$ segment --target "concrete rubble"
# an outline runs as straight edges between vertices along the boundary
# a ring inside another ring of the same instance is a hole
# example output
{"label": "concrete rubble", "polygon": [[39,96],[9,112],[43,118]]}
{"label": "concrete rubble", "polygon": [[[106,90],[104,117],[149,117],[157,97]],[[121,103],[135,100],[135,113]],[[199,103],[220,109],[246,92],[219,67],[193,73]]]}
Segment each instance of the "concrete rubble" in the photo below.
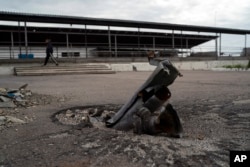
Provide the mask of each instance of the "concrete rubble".
{"label": "concrete rubble", "polygon": [[[174,96],[170,102],[176,107],[184,127],[183,137],[179,139],[168,138],[164,134],[153,136],[144,134],[136,135],[131,131],[126,133],[105,127],[105,114],[118,111],[135,90],[150,73],[121,73],[110,76],[105,75],[96,77],[91,75],[81,76],[72,75],[64,76],[38,77],[0,77],[0,83],[7,85],[7,81],[13,88],[18,83],[27,82],[32,91],[31,100],[37,102],[34,108],[17,107],[17,112],[12,108],[0,108],[0,115],[9,115],[24,120],[27,124],[10,124],[11,128],[4,126],[4,130],[0,131],[0,141],[1,145],[0,156],[0,166],[30,167],[53,166],[63,167],[70,166],[87,166],[98,167],[102,166],[137,167],[162,167],[166,166],[175,167],[190,166],[194,167],[207,166],[229,166],[229,150],[245,150],[250,147],[250,130],[249,125],[250,115],[250,106],[247,102],[250,97],[250,91],[249,86],[250,78],[248,73],[238,72],[221,72],[217,73],[209,71],[182,71],[185,77],[179,78],[177,83],[170,87]],[[67,126],[77,124],[71,121],[85,120],[86,111],[88,111],[93,128],[82,128]],[[67,125],[61,125],[58,121],[54,123],[49,119],[55,112],[63,119],[67,118]],[[32,122],[24,117],[33,118]]]}
{"label": "concrete rubble", "polygon": [[28,85],[29,84],[25,84],[23,85],[17,89],[4,88],[0,88],[0,108],[14,108],[18,106],[26,107],[29,106],[27,98],[28,99],[32,94],[32,92],[30,90],[26,89]]}
{"label": "concrete rubble", "polygon": [[26,123],[26,122],[20,119],[10,116],[0,116],[0,125],[3,125],[7,123],[11,123],[22,124]]}
{"label": "concrete rubble", "polygon": [[32,121],[37,118],[32,115],[28,115],[20,113],[20,111],[22,111],[32,107],[33,108],[39,105],[45,105],[53,103],[62,100],[48,95],[41,95],[36,93],[32,93],[32,91],[28,89],[27,90],[28,84],[25,84],[16,89],[8,88],[4,88],[0,87],[0,131],[7,128],[11,127],[15,125],[19,125],[27,123]]}
{"label": "concrete rubble", "polygon": [[55,122],[60,122],[61,124],[75,126],[79,128],[91,127],[95,126],[94,127],[104,126],[105,121],[109,119],[113,116],[114,116],[116,112],[119,108],[112,105],[105,105],[105,109],[103,106],[83,107],[72,108],[64,110],[62,110],[56,113],[52,116],[52,120]]}
{"label": "concrete rubble", "polygon": [[33,93],[31,90],[27,89],[28,85],[29,84],[25,84],[17,88],[4,88],[0,87],[0,131],[4,129],[12,126],[17,124],[20,125],[26,123],[32,122],[32,121],[37,118],[32,114],[25,114],[21,111],[25,111],[30,108],[34,108],[40,105],[47,105],[51,104],[51,103],[60,105],[60,104],[65,102],[68,98],[64,97],[60,98],[58,98],[54,96],[37,94],[38,93]]}

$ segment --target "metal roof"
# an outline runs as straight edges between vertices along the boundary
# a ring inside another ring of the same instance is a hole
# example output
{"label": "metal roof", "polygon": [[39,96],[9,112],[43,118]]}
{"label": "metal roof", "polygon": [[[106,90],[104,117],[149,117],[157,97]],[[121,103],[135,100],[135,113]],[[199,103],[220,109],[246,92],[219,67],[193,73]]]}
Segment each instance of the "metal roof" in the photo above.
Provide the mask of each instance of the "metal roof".
{"label": "metal roof", "polygon": [[[172,48],[173,42],[173,36],[174,38],[174,44],[176,48],[191,48],[198,45],[211,40],[217,38],[217,36],[207,35],[194,34],[168,33],[135,31],[131,31],[111,30],[110,33],[112,42],[114,42],[114,38],[117,38],[117,47],[133,47],[138,46],[138,36],[140,39],[140,47],[149,46],[153,46],[153,37],[155,41],[155,47],[162,48]],[[55,45],[65,45],[66,39],[66,34],[68,34],[70,42],[74,44],[74,45],[78,44],[82,46],[86,42],[88,43],[88,46],[95,46],[95,47],[108,45],[108,30],[87,29],[75,28],[49,27],[36,27],[28,26],[27,29],[29,44],[29,46],[40,45],[44,45],[44,41],[46,37],[50,37]],[[0,35],[1,37],[0,41],[0,45],[11,45],[11,33],[12,33],[15,44],[19,42],[18,37],[24,38],[23,34],[21,36],[17,33],[24,33],[24,29],[22,25],[22,27],[14,26],[0,25]],[[86,35],[87,42],[85,41],[84,35]],[[23,41],[25,39],[20,39]]]}
{"label": "metal roof", "polygon": [[225,28],[219,27],[197,26],[191,25],[173,24],[167,23],[152,22],[140,21],[128,20],[110,19],[96,18],[84,17],[74,16],[54,15],[42,14],[20,13],[12,12],[0,11],[0,20],[9,21],[16,21],[31,22],[50,23],[69,24],[92,25],[105,26],[128,27],[142,28],[157,29],[175,30],[186,31],[205,32],[216,33],[239,34],[250,34],[250,30],[238,29]]}

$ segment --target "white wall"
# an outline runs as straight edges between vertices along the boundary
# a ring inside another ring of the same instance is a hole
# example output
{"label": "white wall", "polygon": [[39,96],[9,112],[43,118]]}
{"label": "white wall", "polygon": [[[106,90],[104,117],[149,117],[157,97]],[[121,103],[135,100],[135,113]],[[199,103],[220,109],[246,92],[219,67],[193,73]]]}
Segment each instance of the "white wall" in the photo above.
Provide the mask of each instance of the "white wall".
{"label": "white wall", "polygon": [[[219,68],[225,65],[233,65],[237,64],[246,65],[248,64],[248,60],[220,60],[216,61],[176,61],[172,62],[177,69],[182,70],[214,70],[218,69],[218,71],[223,69]],[[152,66],[148,63],[147,62],[143,63],[104,63],[110,65],[111,68],[115,71],[153,71],[156,67],[157,66]],[[0,65],[0,75],[11,75],[14,73],[13,68],[17,66],[30,66],[30,64],[9,64],[7,65]],[[39,66],[39,64],[34,64],[35,66]],[[92,64],[98,64],[96,63],[89,63]]]}
{"label": "white wall", "polygon": [[[53,47],[54,52],[54,56],[56,56],[56,58],[58,53],[58,57],[60,57],[62,52],[80,52],[80,57],[86,58],[86,50],[84,47],[80,47],[68,48],[67,50],[67,47],[58,47],[58,50],[57,47]],[[13,47],[13,50],[10,51],[10,47],[0,47],[0,59],[7,58],[9,59],[10,57],[10,55],[16,59],[18,58],[19,51],[19,47]],[[42,47],[29,47],[28,49],[28,53],[30,54],[34,54],[34,57],[37,58],[42,58],[46,56],[46,46]],[[88,55],[88,57],[92,57],[92,55],[88,52],[91,50],[95,48],[89,48],[87,49]],[[23,55],[24,54],[26,53],[25,47],[21,47],[21,51]]]}

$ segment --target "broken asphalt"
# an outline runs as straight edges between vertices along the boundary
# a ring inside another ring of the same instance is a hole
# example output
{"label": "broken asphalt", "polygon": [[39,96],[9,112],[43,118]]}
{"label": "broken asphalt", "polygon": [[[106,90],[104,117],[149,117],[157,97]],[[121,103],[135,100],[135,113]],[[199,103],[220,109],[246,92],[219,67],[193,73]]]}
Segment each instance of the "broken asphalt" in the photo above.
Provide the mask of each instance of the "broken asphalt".
{"label": "broken asphalt", "polygon": [[163,136],[136,135],[131,132],[122,132],[102,127],[98,127],[78,129],[52,122],[51,117],[56,111],[78,106],[88,106],[109,104],[116,105],[124,104],[152,72],[123,72],[115,74],[93,75],[76,75],[54,76],[25,77],[5,76],[0,76],[0,88],[18,88],[27,83],[36,102],[30,107],[0,108],[0,115],[13,117],[21,120],[26,123],[11,123],[0,130],[0,165],[6,167],[53,166],[157,166],[229,166],[229,150],[250,150],[250,117],[249,113],[250,109],[250,81],[249,72],[223,72],[201,71],[182,71],[184,77],[178,79],[169,87],[172,93],[171,102],[175,107],[183,124],[184,133],[181,139],[170,138]]}

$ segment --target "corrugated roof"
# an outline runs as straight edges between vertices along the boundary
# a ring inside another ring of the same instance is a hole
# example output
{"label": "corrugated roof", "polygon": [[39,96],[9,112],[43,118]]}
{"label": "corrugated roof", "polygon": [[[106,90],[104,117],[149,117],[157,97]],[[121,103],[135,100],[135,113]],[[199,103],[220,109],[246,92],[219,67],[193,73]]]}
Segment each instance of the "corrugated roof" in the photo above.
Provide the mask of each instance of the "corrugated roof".
{"label": "corrugated roof", "polygon": [[[155,47],[164,48],[173,48],[173,37],[174,39],[174,44],[176,48],[191,48],[195,46],[211,40],[217,38],[217,36],[194,34],[169,33],[151,32],[125,31],[121,31],[111,30],[110,33],[113,43],[115,38],[117,38],[117,47],[131,47],[138,46],[138,36],[140,43],[140,47],[149,46],[153,46],[153,37],[155,42]],[[44,45],[44,41],[46,37],[51,38],[54,44],[61,45],[65,45],[66,40],[64,35],[68,34],[70,42],[76,44],[82,45],[86,42],[88,43],[88,46],[105,46],[109,44],[108,37],[108,30],[86,29],[77,28],[47,27],[36,27],[28,26],[27,29],[28,34],[29,46],[36,45]],[[24,28],[19,28],[18,26],[14,26],[0,25],[0,34],[1,38],[0,41],[0,45],[11,45],[11,39],[10,37],[12,33],[15,42],[18,42],[19,32],[24,34]],[[87,42],[85,41],[84,35],[86,35]],[[22,34],[21,37],[25,37]]]}
{"label": "corrugated roof", "polygon": [[218,27],[198,26],[192,25],[172,24],[168,23],[150,22],[143,21],[125,20],[114,19],[94,18],[87,17],[71,16],[57,15],[41,14],[21,13],[0,11],[0,20],[11,21],[35,22],[48,23],[72,24],[92,25],[105,26],[128,27],[144,28],[157,29],[175,30],[186,31],[207,32],[216,33],[239,34],[250,34],[250,30],[236,29]]}

